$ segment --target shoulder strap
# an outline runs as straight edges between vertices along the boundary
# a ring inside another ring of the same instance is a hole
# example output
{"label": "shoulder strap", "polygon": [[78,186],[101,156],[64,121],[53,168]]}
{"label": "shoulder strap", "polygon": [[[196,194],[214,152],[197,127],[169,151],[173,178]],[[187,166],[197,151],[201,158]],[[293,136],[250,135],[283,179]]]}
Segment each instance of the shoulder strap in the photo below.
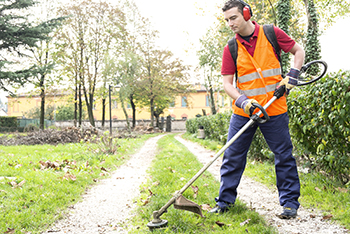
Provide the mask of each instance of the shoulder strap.
{"label": "shoulder strap", "polygon": [[[280,63],[282,73],[283,75],[283,69],[281,57],[281,50],[277,41],[277,38],[274,30],[274,26],[273,24],[269,24],[267,25],[263,25],[263,27],[264,33],[270,43],[273,47],[277,55],[278,59]],[[235,74],[237,80],[237,46],[238,48],[237,43],[235,35],[233,38],[228,41],[229,50],[233,59],[236,68],[236,72]]]}
{"label": "shoulder strap", "polygon": [[264,33],[270,43],[273,47],[277,55],[278,59],[280,63],[282,73],[283,75],[283,69],[281,57],[281,50],[279,44],[278,44],[276,35],[274,30],[274,26],[273,24],[269,24],[267,25],[263,25],[263,27]]}
{"label": "shoulder strap", "polygon": [[237,68],[237,62],[236,64],[237,58],[237,47],[238,47],[235,35],[233,38],[228,41],[229,50],[233,59],[234,63],[234,64],[236,68],[234,83],[234,87],[236,87],[237,73],[238,75]]}

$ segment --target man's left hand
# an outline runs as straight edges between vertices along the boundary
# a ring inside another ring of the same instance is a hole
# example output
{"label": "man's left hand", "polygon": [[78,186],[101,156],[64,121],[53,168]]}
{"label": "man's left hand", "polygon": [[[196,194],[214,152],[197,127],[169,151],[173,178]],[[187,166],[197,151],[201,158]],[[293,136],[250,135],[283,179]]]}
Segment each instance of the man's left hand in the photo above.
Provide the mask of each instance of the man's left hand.
{"label": "man's left hand", "polygon": [[291,68],[289,73],[286,76],[279,84],[276,89],[277,89],[281,86],[285,85],[286,89],[286,95],[289,95],[290,90],[296,86],[298,82],[298,78],[300,71],[298,69],[292,68]]}

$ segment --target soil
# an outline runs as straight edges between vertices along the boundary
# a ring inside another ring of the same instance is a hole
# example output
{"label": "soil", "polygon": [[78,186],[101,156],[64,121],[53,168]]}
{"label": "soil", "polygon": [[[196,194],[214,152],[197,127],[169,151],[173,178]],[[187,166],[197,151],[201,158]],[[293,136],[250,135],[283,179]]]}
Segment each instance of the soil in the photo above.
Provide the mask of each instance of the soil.
{"label": "soil", "polygon": [[[139,152],[133,155],[128,162],[117,169],[110,177],[87,191],[82,201],[69,208],[68,214],[62,219],[55,223],[46,233],[72,233],[76,234],[85,233],[127,233],[132,224],[127,221],[134,215],[133,212],[136,206],[133,201],[140,195],[139,189],[141,184],[147,179],[147,170],[156,154],[157,148],[157,142],[163,135],[148,139]],[[256,210],[260,215],[264,216],[268,223],[278,229],[279,233],[287,234],[334,233],[350,233],[348,230],[340,226],[323,216],[321,212],[316,210],[308,210],[301,206],[298,211],[298,215],[295,219],[287,220],[280,219],[275,215],[281,213],[282,209],[278,201],[278,194],[276,189],[272,190],[261,184],[243,175],[238,191],[238,199],[244,202],[251,208]],[[183,139],[177,134],[176,139],[186,146],[204,165],[213,160],[213,156],[216,152],[210,151],[202,147],[197,144]],[[220,156],[208,169],[218,181],[220,178],[219,172],[221,163],[221,157]]]}

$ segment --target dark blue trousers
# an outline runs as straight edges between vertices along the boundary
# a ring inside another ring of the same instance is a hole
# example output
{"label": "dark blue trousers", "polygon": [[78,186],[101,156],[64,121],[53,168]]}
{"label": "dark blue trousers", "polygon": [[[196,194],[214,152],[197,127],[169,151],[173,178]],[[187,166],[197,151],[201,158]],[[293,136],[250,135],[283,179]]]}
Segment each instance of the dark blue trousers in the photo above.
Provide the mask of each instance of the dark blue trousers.
{"label": "dark blue trousers", "polygon": [[[258,127],[259,127],[269,147],[275,156],[275,168],[277,184],[279,195],[280,205],[298,209],[300,204],[298,201],[300,194],[300,185],[295,158],[292,155],[292,150],[293,148],[290,136],[288,124],[289,124],[289,118],[287,113],[276,116],[271,116],[269,121],[263,124],[255,123],[253,127],[248,128],[232,145],[227,148],[224,154],[220,172],[221,174],[221,182],[219,196],[215,200],[220,207],[225,207],[230,204],[234,204],[237,196],[237,188],[239,184],[246,165],[246,157],[254,135]],[[230,121],[230,125],[228,133],[228,141],[250,120],[248,118],[233,114]]]}

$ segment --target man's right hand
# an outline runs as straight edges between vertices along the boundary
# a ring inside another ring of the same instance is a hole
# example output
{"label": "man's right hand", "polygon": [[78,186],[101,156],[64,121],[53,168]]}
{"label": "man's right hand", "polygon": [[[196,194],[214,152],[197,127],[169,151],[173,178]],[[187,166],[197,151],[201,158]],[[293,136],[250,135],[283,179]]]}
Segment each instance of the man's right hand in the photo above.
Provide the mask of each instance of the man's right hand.
{"label": "man's right hand", "polygon": [[259,104],[258,103],[255,99],[250,99],[245,95],[243,94],[236,99],[235,104],[238,107],[243,109],[245,113],[249,115],[250,116],[252,115],[255,109],[256,108],[252,106],[252,102],[253,103]]}

